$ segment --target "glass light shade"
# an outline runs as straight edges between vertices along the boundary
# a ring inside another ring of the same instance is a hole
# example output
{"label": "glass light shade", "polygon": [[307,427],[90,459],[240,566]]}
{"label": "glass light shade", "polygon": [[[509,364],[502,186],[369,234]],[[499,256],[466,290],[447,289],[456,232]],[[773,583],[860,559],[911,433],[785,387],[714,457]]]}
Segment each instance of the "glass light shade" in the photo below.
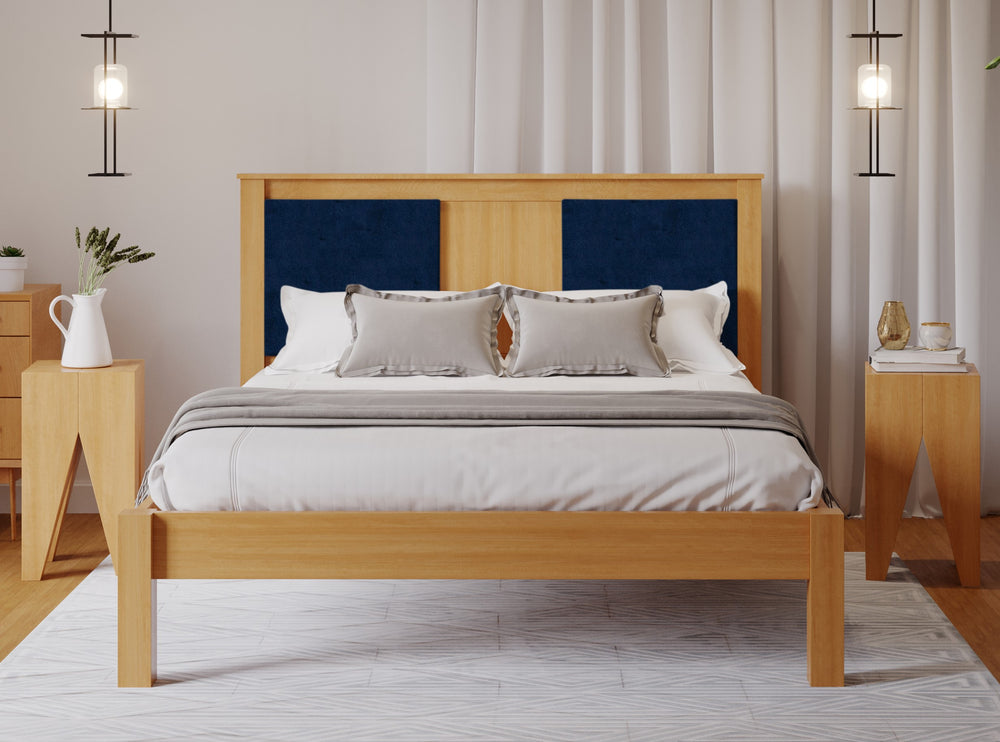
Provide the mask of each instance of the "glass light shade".
{"label": "glass light shade", "polygon": [[106,102],[108,108],[120,108],[128,106],[127,68],[123,65],[117,64],[99,64],[94,69],[94,84],[93,107],[104,107]]}
{"label": "glass light shade", "polygon": [[863,64],[858,69],[858,107],[864,108],[891,107],[891,70],[889,66],[884,64],[877,65],[871,64]]}

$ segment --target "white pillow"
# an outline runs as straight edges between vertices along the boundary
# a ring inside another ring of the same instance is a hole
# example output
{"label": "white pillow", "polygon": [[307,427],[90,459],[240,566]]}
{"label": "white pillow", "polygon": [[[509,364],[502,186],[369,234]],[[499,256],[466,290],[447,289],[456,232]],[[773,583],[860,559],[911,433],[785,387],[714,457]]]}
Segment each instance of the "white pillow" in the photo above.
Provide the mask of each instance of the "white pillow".
{"label": "white pillow", "polygon": [[713,286],[693,291],[662,291],[663,310],[657,328],[657,341],[668,358],[672,371],[677,369],[695,372],[734,373],[742,370],[746,367],[720,340],[722,329],[729,312],[730,305],[724,281]]}
{"label": "white pillow", "polygon": [[340,376],[382,376],[447,375],[454,376],[499,375],[500,369],[496,330],[503,303],[502,287],[496,286],[471,292],[453,292],[448,296],[429,298],[409,294],[375,291],[359,285],[347,286],[345,308],[353,323],[353,343],[344,353],[337,370]]}
{"label": "white pillow", "polygon": [[[286,285],[281,287],[280,296],[281,309],[287,326],[286,343],[266,370],[268,374],[299,372],[328,372],[336,369],[342,356],[352,342],[352,324],[345,307],[346,292],[316,292]],[[429,291],[396,291],[391,293],[428,298],[438,298],[455,295],[462,292],[433,290]]]}
{"label": "white pillow", "polygon": [[[657,343],[664,352],[672,370],[731,374],[745,369],[745,365],[719,340],[730,310],[726,281],[719,281],[713,285],[695,290],[662,290],[662,311],[657,327]],[[575,299],[628,293],[628,289],[616,290],[578,290],[547,292],[557,296]]]}
{"label": "white pillow", "polygon": [[660,309],[660,287],[651,286],[641,290],[623,294],[571,299],[514,287],[506,287],[506,297],[512,320],[513,339],[507,361],[507,373],[511,376],[588,375],[626,374],[640,376],[667,376],[669,372],[662,351],[656,344],[656,323]]}
{"label": "white pillow", "polygon": [[706,317],[710,322],[717,340],[721,338],[724,326],[730,311],[730,302],[727,291],[728,287],[726,281],[720,281],[710,286],[691,291],[671,290],[663,292],[665,300],[673,298],[682,299],[691,294],[704,294],[714,297],[716,301],[715,306],[706,305]]}
{"label": "white pillow", "polygon": [[281,308],[288,328],[285,344],[269,367],[269,372],[323,372],[335,369],[341,356],[352,341],[351,324],[344,307],[345,292],[316,292],[285,285],[281,287],[280,296]]}

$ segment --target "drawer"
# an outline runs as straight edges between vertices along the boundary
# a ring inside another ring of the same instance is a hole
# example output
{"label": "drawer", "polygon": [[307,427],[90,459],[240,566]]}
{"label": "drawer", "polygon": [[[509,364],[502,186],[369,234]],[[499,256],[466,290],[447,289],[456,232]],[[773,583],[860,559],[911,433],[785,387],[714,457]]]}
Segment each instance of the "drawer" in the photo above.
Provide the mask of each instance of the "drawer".
{"label": "drawer", "polygon": [[21,393],[21,374],[30,364],[30,342],[28,337],[0,337],[0,397],[19,397]]}
{"label": "drawer", "polygon": [[0,398],[0,459],[21,459],[21,398]]}
{"label": "drawer", "polygon": [[0,336],[29,336],[30,318],[30,303],[23,301],[0,302]]}

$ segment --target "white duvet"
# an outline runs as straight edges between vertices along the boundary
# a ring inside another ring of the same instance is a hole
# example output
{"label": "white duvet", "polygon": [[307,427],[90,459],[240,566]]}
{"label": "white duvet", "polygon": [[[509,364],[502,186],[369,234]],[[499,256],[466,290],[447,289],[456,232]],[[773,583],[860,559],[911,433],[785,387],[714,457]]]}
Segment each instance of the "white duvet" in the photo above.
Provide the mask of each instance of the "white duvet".
{"label": "white duvet", "polygon": [[[744,429],[528,426],[481,428],[414,427],[304,428],[247,427],[198,430],[182,435],[148,472],[151,496],[160,509],[196,511],[241,510],[716,510],[805,510],[821,502],[822,476],[793,437],[777,432]],[[332,374],[261,374],[252,378],[246,386],[294,389],[356,388],[419,389],[616,390],[695,389],[756,392],[743,375],[677,373],[667,378],[605,376],[524,378],[476,377],[394,377],[342,379]]]}

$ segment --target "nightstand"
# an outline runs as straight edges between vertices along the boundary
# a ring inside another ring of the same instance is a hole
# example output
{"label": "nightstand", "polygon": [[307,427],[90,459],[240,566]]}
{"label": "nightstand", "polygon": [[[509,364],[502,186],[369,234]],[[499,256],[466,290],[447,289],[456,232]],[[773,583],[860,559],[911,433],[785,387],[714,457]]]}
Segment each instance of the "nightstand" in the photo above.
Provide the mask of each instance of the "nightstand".
{"label": "nightstand", "polygon": [[22,580],[41,580],[46,562],[54,558],[59,533],[82,452],[86,459],[112,561],[117,566],[117,518],[121,511],[132,506],[142,477],[144,398],[144,363],[140,360],[117,360],[109,367],[90,369],[64,369],[58,361],[40,361],[31,366],[23,373],[23,479]]}
{"label": "nightstand", "polygon": [[885,580],[920,444],[923,439],[930,461],[957,570],[962,586],[980,585],[980,376],[974,365],[970,364],[968,373],[879,373],[866,366],[865,379],[865,491],[866,577],[871,580]]}
{"label": "nightstand", "polygon": [[35,360],[60,358],[61,334],[48,316],[49,303],[62,292],[60,284],[28,284],[20,291],[0,293],[0,478],[0,484],[8,484],[10,497],[11,540],[16,540],[16,481],[21,477],[21,374]]}

